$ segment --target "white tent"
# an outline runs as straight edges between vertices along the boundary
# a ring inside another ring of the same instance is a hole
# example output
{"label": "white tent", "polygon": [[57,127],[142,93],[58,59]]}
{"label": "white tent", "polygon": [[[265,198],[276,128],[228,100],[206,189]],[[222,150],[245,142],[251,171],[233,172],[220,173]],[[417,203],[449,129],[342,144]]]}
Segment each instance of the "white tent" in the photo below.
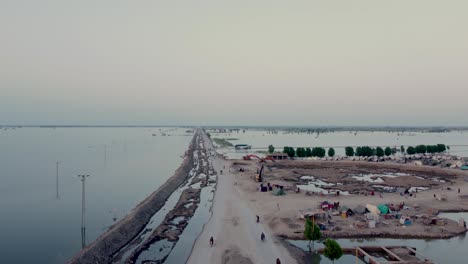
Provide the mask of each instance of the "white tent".
{"label": "white tent", "polygon": [[369,211],[370,212],[377,215],[380,215],[380,211],[377,206],[371,205],[372,204],[367,204],[366,207]]}

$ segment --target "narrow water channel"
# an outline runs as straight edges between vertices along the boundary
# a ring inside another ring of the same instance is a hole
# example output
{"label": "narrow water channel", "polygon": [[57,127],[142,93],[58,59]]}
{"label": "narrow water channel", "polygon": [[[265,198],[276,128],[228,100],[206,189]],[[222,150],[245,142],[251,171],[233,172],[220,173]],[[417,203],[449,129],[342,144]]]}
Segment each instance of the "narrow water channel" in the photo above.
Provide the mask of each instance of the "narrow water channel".
{"label": "narrow water channel", "polygon": [[[404,245],[416,248],[418,252],[436,263],[441,264],[447,263],[454,264],[464,264],[468,262],[466,256],[468,248],[468,238],[464,235],[448,239],[378,239],[372,238],[359,240],[357,239],[336,239],[342,247],[367,246],[381,246]],[[441,213],[439,216],[457,221],[461,218],[468,222],[468,212],[462,213]],[[335,261],[335,264],[339,264],[356,263],[356,257],[352,255],[343,255],[339,260]],[[300,240],[288,240],[288,242],[295,246],[304,250],[307,250],[308,241]],[[310,263],[314,263],[327,264],[332,262],[324,256],[315,255],[312,258]],[[322,248],[324,244],[316,243],[315,248]],[[359,259],[357,263],[366,263]]]}

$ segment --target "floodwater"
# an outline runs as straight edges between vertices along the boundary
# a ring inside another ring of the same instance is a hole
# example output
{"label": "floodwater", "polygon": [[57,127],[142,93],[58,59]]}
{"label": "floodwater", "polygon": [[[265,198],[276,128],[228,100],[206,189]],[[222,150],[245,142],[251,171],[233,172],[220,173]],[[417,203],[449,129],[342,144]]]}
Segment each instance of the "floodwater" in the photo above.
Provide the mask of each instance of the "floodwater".
{"label": "floodwater", "polygon": [[[86,242],[90,243],[112,225],[115,217],[118,221],[140,202],[169,178],[180,165],[184,154],[193,135],[181,128],[23,128],[0,130],[0,209],[1,213],[0,222],[1,229],[0,254],[4,263],[64,263],[81,249],[81,182],[76,175],[89,173],[86,183]],[[56,198],[56,161],[59,161],[59,199]]]}
{"label": "floodwater", "polygon": [[[270,144],[274,145],[277,151],[282,151],[284,146],[301,147],[334,147],[337,155],[344,155],[344,146],[361,146],[368,145],[373,147],[378,146],[386,147],[387,146],[400,148],[401,145],[408,146],[413,146],[421,144],[431,145],[438,144],[445,144],[451,147],[449,153],[454,155],[468,157],[468,131],[456,131],[440,133],[405,132],[404,134],[393,132],[357,132],[351,131],[324,133],[319,135],[303,133],[287,133],[280,131],[276,134],[271,134],[264,130],[249,129],[244,132],[220,133],[209,131],[212,138],[237,139],[228,141],[234,144],[247,144],[252,146],[251,153],[260,150],[265,151]],[[232,149],[224,148],[221,152],[233,158],[239,158],[245,155],[245,151],[236,151]]]}
{"label": "floodwater", "polygon": [[[449,239],[366,239],[362,240],[352,239],[336,239],[342,247],[366,246],[370,245],[373,246],[380,245],[384,246],[401,245],[405,245],[416,248],[418,252],[435,263],[442,264],[446,263],[455,264],[462,264],[467,263],[466,258],[466,251],[468,248],[468,238],[464,235]],[[457,221],[461,218],[468,222],[468,213],[464,212],[465,213],[441,213],[439,216]],[[355,256],[349,255],[344,255],[338,260],[334,262],[337,264],[356,263],[356,259]],[[310,263],[328,264],[332,262],[324,256],[315,256],[315,261]],[[294,245],[305,250],[308,250],[307,246],[308,242],[306,241],[287,241]],[[324,245],[320,243],[315,243],[315,247],[320,249]],[[357,263],[366,263],[360,260],[359,259]]]}

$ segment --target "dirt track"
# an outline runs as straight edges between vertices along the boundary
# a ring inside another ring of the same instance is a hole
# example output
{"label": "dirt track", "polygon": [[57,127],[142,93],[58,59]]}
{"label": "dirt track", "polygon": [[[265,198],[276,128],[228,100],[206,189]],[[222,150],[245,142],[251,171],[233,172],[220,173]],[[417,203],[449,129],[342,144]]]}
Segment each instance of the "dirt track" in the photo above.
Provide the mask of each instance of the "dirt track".
{"label": "dirt track", "polygon": [[[274,236],[268,228],[265,221],[261,219],[260,223],[256,223],[255,212],[247,204],[237,186],[235,175],[228,171],[230,163],[220,159],[216,159],[213,165],[216,170],[224,170],[224,174],[219,174],[215,195],[213,209],[213,214],[209,222],[205,226],[202,234],[198,237],[190,257],[188,263],[243,263],[247,264],[254,263],[275,263],[277,257],[284,263],[296,263],[287,250]],[[266,241],[262,242],[259,237],[262,232],[266,234]],[[212,235],[215,241],[214,246],[210,248],[209,240]]]}

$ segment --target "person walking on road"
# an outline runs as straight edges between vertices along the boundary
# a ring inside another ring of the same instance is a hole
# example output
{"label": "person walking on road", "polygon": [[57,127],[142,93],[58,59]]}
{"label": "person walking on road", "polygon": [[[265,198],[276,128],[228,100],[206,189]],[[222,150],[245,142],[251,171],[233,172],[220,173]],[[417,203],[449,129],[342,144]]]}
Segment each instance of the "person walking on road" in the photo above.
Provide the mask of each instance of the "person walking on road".
{"label": "person walking on road", "polygon": [[260,216],[256,215],[256,222],[259,223],[259,217]]}
{"label": "person walking on road", "polygon": [[281,262],[279,258],[276,259],[276,264],[281,264]]}
{"label": "person walking on road", "polygon": [[213,246],[214,242],[214,241],[213,237],[211,237],[209,242],[211,247]]}

